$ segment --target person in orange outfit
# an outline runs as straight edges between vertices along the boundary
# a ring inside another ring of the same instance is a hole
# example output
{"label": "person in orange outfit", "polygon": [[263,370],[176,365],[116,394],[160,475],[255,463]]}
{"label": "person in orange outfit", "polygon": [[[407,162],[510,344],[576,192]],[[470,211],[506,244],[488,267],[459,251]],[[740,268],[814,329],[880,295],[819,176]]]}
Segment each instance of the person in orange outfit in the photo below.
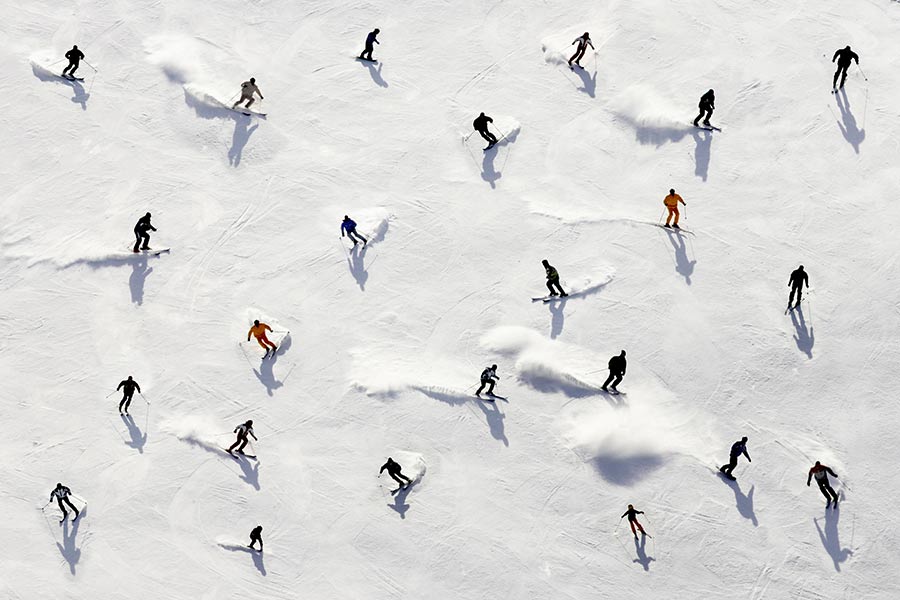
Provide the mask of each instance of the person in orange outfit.
{"label": "person in orange outfit", "polygon": [[677,229],[681,229],[678,224],[680,214],[678,208],[678,202],[686,206],[686,204],[680,195],[676,194],[674,189],[670,189],[669,193],[664,200],[664,204],[668,210],[668,216],[666,220],[665,227],[670,227],[670,222],[674,214],[674,222],[671,226]]}
{"label": "person in orange outfit", "polygon": [[260,346],[266,350],[266,357],[271,350],[272,356],[277,349],[276,345],[267,338],[266,332],[272,332],[272,329],[268,325],[257,320],[255,320],[253,326],[249,329],[247,340],[249,343],[251,335],[255,337]]}

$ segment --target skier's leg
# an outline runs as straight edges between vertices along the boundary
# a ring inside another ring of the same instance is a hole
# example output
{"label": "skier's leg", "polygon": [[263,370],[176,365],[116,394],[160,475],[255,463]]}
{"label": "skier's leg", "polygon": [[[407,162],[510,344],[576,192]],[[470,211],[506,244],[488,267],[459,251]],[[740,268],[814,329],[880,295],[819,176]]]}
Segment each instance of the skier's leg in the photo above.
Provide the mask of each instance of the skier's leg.
{"label": "skier's leg", "polygon": [[141,235],[143,242],[143,243],[141,248],[147,250],[145,249],[149,249],[149,245],[150,239],[149,233],[145,233]]}
{"label": "skier's leg", "polygon": [[264,350],[268,351],[268,347],[264,341],[265,337],[266,336],[257,336],[256,339],[258,343]]}
{"label": "skier's leg", "polygon": [[[74,63],[69,73],[70,76],[74,77],[75,73],[75,72],[78,68],[80,64],[81,63]],[[845,72],[845,78],[846,76],[846,70]]]}
{"label": "skier's leg", "polygon": [[480,395],[480,394],[486,385],[487,384],[487,380],[483,380],[482,379],[481,384],[476,392],[476,395]]}
{"label": "skier's leg", "polygon": [[793,301],[797,288],[792,286],[789,297],[788,307],[790,307],[793,305]]}
{"label": "skier's leg", "polygon": [[842,68],[842,74],[841,79],[840,88],[843,88],[847,77],[847,67]]}
{"label": "skier's leg", "polygon": [[713,111],[712,109],[706,109],[706,116],[703,122],[705,126],[706,125],[710,125],[710,119],[712,115]]}
{"label": "skier's leg", "polygon": [[612,384],[611,388],[615,391],[617,391],[617,387],[621,382],[623,378],[622,374],[616,374],[615,376],[615,380]]}
{"label": "skier's leg", "polygon": [[141,241],[141,238],[140,234],[136,231],[135,232],[136,241],[133,250],[136,254],[139,250],[140,245]]}
{"label": "skier's leg", "polygon": [[549,291],[551,296],[556,296],[557,294],[554,289],[552,283],[553,282],[549,280],[545,283]]}
{"label": "skier's leg", "polygon": [[673,225],[678,226],[680,215],[677,205],[676,206],[670,207],[670,211],[671,215],[674,215],[674,221]]}
{"label": "skier's leg", "polygon": [[697,117],[694,119],[693,124],[694,126],[698,126],[700,118],[703,116],[703,110],[701,109]]}
{"label": "skier's leg", "polygon": [[578,59],[578,52],[576,49],[576,52],[572,55],[568,61],[569,66],[571,66],[573,61],[576,61],[574,60]]}
{"label": "skier's leg", "polygon": [[636,524],[638,529],[640,530],[642,534],[646,535],[646,533],[641,524],[637,521],[635,521],[635,525]]}
{"label": "skier's leg", "polygon": [[831,501],[831,497],[829,494],[827,490],[827,483],[823,484],[822,482],[817,480],[817,483],[820,491],[829,503],[829,505]]}
{"label": "skier's leg", "polygon": [[797,291],[797,305],[801,304],[802,298],[802,287],[798,286]]}
{"label": "skier's leg", "polygon": [[629,523],[633,534],[637,539],[637,535],[635,529],[635,521],[631,520],[629,520]]}
{"label": "skier's leg", "polygon": [[124,413],[128,414],[127,413],[131,403],[133,396],[133,395],[128,395],[126,399],[125,398]]}
{"label": "skier's leg", "polygon": [[559,290],[560,295],[564,297],[569,295],[563,290],[558,280],[555,280],[554,283],[555,287]]}
{"label": "skier's leg", "polygon": [[489,131],[487,131],[487,135],[489,136],[488,140],[492,145],[497,143],[498,140],[494,134]]}
{"label": "skier's leg", "polygon": [[127,395],[123,395],[123,397],[120,401],[118,408],[119,412],[122,413],[124,405],[127,399]]}
{"label": "skier's leg", "polygon": [[238,446],[241,441],[242,440],[238,439],[228,448],[228,452],[230,453]]}
{"label": "skier's leg", "polygon": [[361,239],[363,242],[364,246],[367,245],[367,238],[358,233],[356,233],[357,237]]}
{"label": "skier's leg", "polygon": [[389,473],[392,479],[394,479],[400,486],[404,485],[404,483],[397,475],[393,473]]}
{"label": "skier's leg", "polygon": [[57,498],[58,504],[59,507],[63,515],[61,521],[65,520],[68,514],[68,513],[65,508],[64,509],[63,503],[61,498]]}
{"label": "skier's leg", "polygon": [[837,503],[838,499],[838,495],[836,493],[827,481],[820,485],[820,489],[825,497],[830,501]]}
{"label": "skier's leg", "polygon": [[603,385],[601,389],[602,389],[607,392],[608,386],[615,376],[613,373],[610,373]]}
{"label": "skier's leg", "polygon": [[73,520],[77,519],[79,514],[79,512],[77,509],[71,502],[68,498],[64,498],[63,500],[72,510],[75,514],[73,518]]}
{"label": "skier's leg", "polygon": [[244,449],[248,443],[249,439],[248,437],[243,437],[245,438],[242,438],[241,442],[237,450],[238,453],[243,453]]}
{"label": "skier's leg", "polygon": [[839,76],[841,72],[841,67],[838,67],[836,71],[835,72],[833,79],[833,89],[837,89],[837,81]]}
{"label": "skier's leg", "polygon": [[488,383],[488,387],[487,394],[489,395],[493,395],[494,385],[495,387],[495,382],[493,379],[486,382]]}
{"label": "skier's leg", "polygon": [[255,98],[251,97],[248,101],[245,106],[245,108],[249,109],[255,101]]}

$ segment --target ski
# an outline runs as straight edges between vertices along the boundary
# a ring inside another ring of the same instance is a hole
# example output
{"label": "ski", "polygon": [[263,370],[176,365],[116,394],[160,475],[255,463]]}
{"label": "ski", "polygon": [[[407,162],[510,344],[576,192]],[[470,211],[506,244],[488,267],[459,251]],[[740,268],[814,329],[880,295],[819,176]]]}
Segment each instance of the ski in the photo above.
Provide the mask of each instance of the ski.
{"label": "ski", "polygon": [[141,250],[137,252],[131,252],[132,255],[138,254],[154,256],[158,256],[163,253],[169,253],[171,248],[151,249]]}
{"label": "ski", "polygon": [[363,58],[359,56],[356,56],[355,59],[360,61],[374,63],[378,63],[378,61],[374,59],[369,59]]}
{"label": "ski", "polygon": [[64,75],[60,75],[59,77],[65,80],[70,81],[76,81],[83,82],[85,78],[77,77],[72,77]]}
{"label": "ski", "polygon": [[556,300],[562,300],[567,299],[568,295],[563,296],[562,295],[558,296],[548,297],[542,300],[544,304],[552,302]]}
{"label": "ski", "polygon": [[721,128],[709,125],[709,126],[694,125],[692,124],[695,128],[701,129],[709,131],[717,131],[722,132]]}
{"label": "ski", "polygon": [[242,457],[254,460],[258,460],[257,456],[243,453],[238,453],[236,454],[231,452],[224,448],[221,448],[224,452],[239,462],[241,457]]}
{"label": "ski", "polygon": [[666,227],[665,225],[653,224],[667,231],[677,232],[681,232],[696,236],[697,235],[693,232],[680,227]]}
{"label": "ski", "polygon": [[263,113],[240,108],[232,108],[226,107],[227,109],[241,114],[245,116],[249,116],[266,117],[268,113]]}

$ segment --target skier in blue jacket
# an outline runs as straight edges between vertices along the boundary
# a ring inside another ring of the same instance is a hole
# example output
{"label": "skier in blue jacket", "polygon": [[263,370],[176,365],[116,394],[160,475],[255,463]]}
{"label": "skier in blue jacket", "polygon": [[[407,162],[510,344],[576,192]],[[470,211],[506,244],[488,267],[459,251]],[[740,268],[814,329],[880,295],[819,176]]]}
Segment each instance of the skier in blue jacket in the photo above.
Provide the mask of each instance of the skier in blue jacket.
{"label": "skier in blue jacket", "polygon": [[359,240],[362,240],[364,247],[367,243],[367,239],[356,231],[357,224],[349,216],[345,215],[341,227],[342,237],[348,236],[351,241],[353,241],[354,247],[358,244]]}

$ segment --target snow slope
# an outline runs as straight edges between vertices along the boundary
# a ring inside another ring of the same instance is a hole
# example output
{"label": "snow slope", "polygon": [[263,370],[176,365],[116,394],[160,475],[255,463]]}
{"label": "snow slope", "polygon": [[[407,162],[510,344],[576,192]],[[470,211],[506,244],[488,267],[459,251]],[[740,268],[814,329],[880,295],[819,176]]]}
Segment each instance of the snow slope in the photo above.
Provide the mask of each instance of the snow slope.
{"label": "snow slope", "polygon": [[[4,475],[0,596],[12,598],[895,598],[900,596],[895,444],[898,348],[897,182],[900,5],[886,0],[763,2],[493,2],[175,2],[2,0],[4,218],[0,222],[0,314]],[[76,526],[59,527],[55,505],[39,511],[57,480],[90,503]],[[820,494],[803,482],[815,459],[836,469],[845,504],[825,512]],[[224,108],[251,74],[265,95],[266,119],[245,117]],[[254,419],[259,462],[232,460],[220,450],[245,419]],[[389,454],[424,475],[415,486],[395,496],[377,470]],[[131,257],[132,226],[145,211],[153,212],[153,244],[173,250],[158,257]],[[549,305],[529,301],[543,292],[544,257],[581,293]],[[688,202],[684,236],[654,226],[670,186]],[[831,97],[832,53],[849,42],[861,56],[842,94]],[[272,362],[245,335],[254,317],[289,335]],[[598,394],[607,359],[625,348],[630,366],[619,398]],[[784,315],[788,274],[802,262],[813,285],[801,312]],[[748,435],[752,463],[740,462],[733,485],[713,474],[739,436]],[[699,96],[713,86],[721,134],[690,128]],[[492,404],[471,397],[480,371],[497,362],[503,401]],[[130,422],[116,415],[116,384],[131,373],[150,404],[136,396]],[[58,80],[59,57],[75,42],[84,50],[83,84]],[[598,50],[574,73],[564,65],[572,40],[588,29]],[[483,109],[506,138],[488,154],[469,124]],[[618,515],[634,503],[653,539],[635,545]],[[354,252],[338,236],[342,215],[350,214],[372,241]],[[373,27],[381,28],[374,65],[352,59]],[[242,549],[256,524],[264,525],[265,554]]]}

